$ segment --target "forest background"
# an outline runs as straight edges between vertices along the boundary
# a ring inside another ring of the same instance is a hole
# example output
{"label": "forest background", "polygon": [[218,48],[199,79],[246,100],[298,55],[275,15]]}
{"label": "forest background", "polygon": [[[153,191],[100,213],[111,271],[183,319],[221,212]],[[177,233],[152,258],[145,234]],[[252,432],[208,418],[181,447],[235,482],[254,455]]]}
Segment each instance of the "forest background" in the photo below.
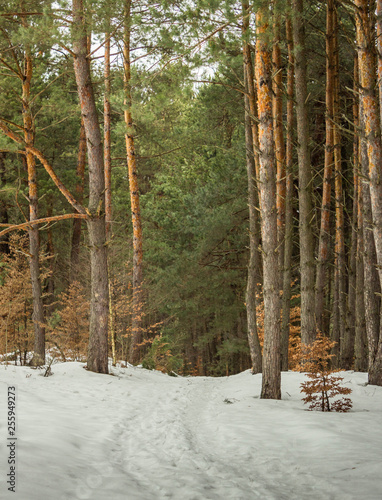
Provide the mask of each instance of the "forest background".
{"label": "forest background", "polygon": [[381,285],[382,255],[381,131],[382,27],[382,1],[355,0],[246,2],[224,1],[57,1],[16,0],[5,3],[0,14],[0,192],[1,251],[0,348],[24,364],[33,350],[32,365],[43,365],[47,346],[64,359],[86,359],[90,371],[108,372],[108,356],[169,372],[197,375],[228,375],[250,368],[263,374],[262,397],[280,398],[280,371],[295,367],[300,343],[311,344],[319,331],[334,340],[332,367],[369,372],[369,383],[382,385]]}

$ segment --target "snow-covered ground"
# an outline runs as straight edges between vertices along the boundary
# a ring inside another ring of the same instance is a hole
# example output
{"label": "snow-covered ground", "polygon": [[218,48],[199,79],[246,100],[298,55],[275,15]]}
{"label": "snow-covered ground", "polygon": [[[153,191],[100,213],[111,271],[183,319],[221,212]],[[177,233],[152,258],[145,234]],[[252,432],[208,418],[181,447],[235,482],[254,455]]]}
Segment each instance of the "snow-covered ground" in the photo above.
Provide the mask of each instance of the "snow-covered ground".
{"label": "snow-covered ground", "polygon": [[[301,401],[299,384],[306,378],[300,373],[282,373],[283,400],[259,400],[261,375],[252,376],[249,371],[226,378],[174,378],[161,373],[132,367],[111,369],[114,376],[94,374],[83,369],[83,364],[73,362],[53,365],[53,376],[44,378],[41,371],[26,367],[0,366],[0,442],[1,458],[0,497],[21,500],[141,500],[232,500],[380,500],[382,496],[382,387],[366,386],[367,374],[347,372],[344,381],[352,390],[353,410],[346,414],[309,412]],[[7,388],[10,384],[17,387],[17,406],[16,493],[7,492],[7,476]]]}

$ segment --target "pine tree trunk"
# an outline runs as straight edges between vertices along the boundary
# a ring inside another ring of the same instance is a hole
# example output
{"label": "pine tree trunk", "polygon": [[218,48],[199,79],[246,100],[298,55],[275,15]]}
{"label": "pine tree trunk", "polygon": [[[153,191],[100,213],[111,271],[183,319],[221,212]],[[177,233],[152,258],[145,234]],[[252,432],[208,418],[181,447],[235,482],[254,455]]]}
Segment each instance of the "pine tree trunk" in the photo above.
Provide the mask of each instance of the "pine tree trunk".
{"label": "pine tree trunk", "polygon": [[[6,168],[5,163],[6,153],[0,151],[0,188],[1,190],[6,183],[6,175],[5,177]],[[8,209],[7,204],[4,199],[0,199],[0,223],[5,224],[9,224]],[[9,254],[9,234],[0,237],[0,254]]]}
{"label": "pine tree trunk", "polygon": [[[249,229],[249,256],[246,298],[247,322],[247,330],[253,374],[262,372],[262,356],[260,342],[258,337],[256,313],[258,285],[261,279],[260,275],[261,257],[259,250],[260,240],[260,233],[258,210],[258,196],[256,180],[256,172],[255,157],[258,156],[253,147],[253,126],[251,116],[249,89],[253,82],[252,64],[250,50],[247,40],[244,40],[243,51],[245,84],[246,94],[244,99],[245,109],[245,126],[246,158],[248,182]],[[244,16],[248,9],[248,4],[244,3],[242,5],[244,14],[243,25],[243,33],[244,37],[248,36],[249,17]],[[257,134],[257,125],[255,134]]]}
{"label": "pine tree trunk", "polygon": [[376,21],[377,35],[376,40],[377,44],[378,64],[378,78],[379,96],[380,118],[382,124],[382,0],[376,0]]}
{"label": "pine tree trunk", "polygon": [[330,214],[331,192],[331,183],[334,155],[333,156],[334,145],[333,128],[334,112],[333,108],[334,78],[334,65],[333,28],[334,0],[328,0],[327,5],[326,44],[326,96],[325,100],[326,104],[325,125],[326,130],[323,187],[319,241],[317,264],[316,283],[316,291],[315,295],[316,303],[315,311],[317,328],[320,332],[323,332],[324,324],[324,301],[328,254],[330,235]]}
{"label": "pine tree trunk", "polygon": [[137,363],[140,358],[142,338],[142,294],[143,272],[143,254],[142,231],[138,179],[134,140],[133,123],[131,111],[132,100],[131,93],[130,39],[131,21],[131,0],[125,2],[124,46],[124,92],[125,98],[124,103],[125,107],[124,116],[127,129],[125,136],[128,169],[130,193],[133,233],[133,290],[132,313],[132,335],[129,358],[131,363]]}
{"label": "pine tree trunk", "polygon": [[356,270],[356,292],[355,315],[355,344],[354,353],[355,357],[354,362],[354,370],[364,372],[362,371],[367,371],[368,364],[367,349],[367,338],[366,333],[367,331],[365,305],[365,275],[363,259],[364,255],[363,220],[363,212],[362,191],[360,179],[358,177],[358,220],[357,243]]}
{"label": "pine tree trunk", "polygon": [[334,60],[335,64],[334,79],[333,109],[334,113],[334,125],[333,129],[334,149],[335,181],[335,205],[336,221],[335,244],[335,297],[334,308],[336,312],[337,324],[333,324],[332,335],[332,339],[337,342],[332,351],[334,355],[332,359],[332,363],[334,367],[338,367],[340,360],[340,354],[345,335],[346,313],[346,287],[345,264],[344,222],[343,201],[342,174],[341,143],[340,129],[339,80],[338,36],[337,11],[334,8],[333,25],[333,30]]}
{"label": "pine tree trunk", "polygon": [[266,39],[268,26],[264,22],[262,10],[258,10],[256,18],[257,35],[256,50],[256,75],[258,98],[260,168],[261,218],[261,225],[263,265],[264,329],[263,368],[261,399],[281,399],[280,346],[280,310],[278,256],[277,245],[277,219],[276,196],[276,170],[274,152],[272,117],[272,94],[271,61],[269,43]]}
{"label": "pine tree trunk", "polygon": [[286,176],[285,153],[285,146],[283,128],[283,70],[281,58],[280,39],[281,35],[280,28],[280,15],[275,13],[274,30],[274,38],[272,54],[273,70],[273,123],[274,133],[275,153],[277,169],[277,221],[278,241],[279,259],[280,281],[279,289],[283,289],[284,248],[285,242],[285,226],[286,210],[285,206],[286,202]]}
{"label": "pine tree trunk", "polygon": [[[29,236],[29,248],[30,256],[29,261],[32,287],[33,307],[33,318],[35,339],[34,340],[34,352],[33,357],[30,363],[33,366],[39,366],[45,364],[45,325],[40,276],[39,255],[40,247],[38,226],[34,226],[28,230]],[[33,71],[32,59],[27,49],[24,60],[24,76],[22,84],[22,94],[24,137],[26,145],[33,146],[34,142],[33,123],[32,113],[30,107],[30,89]],[[38,202],[37,175],[35,158],[32,153],[27,152],[26,159],[28,174],[29,202],[29,220],[32,221],[38,219]]]}
{"label": "pine tree trunk", "polygon": [[[382,284],[382,186],[380,179],[382,172],[382,148],[380,122],[379,103],[375,93],[376,83],[376,67],[374,53],[374,34],[371,29],[369,6],[368,0],[356,0],[356,26],[360,84],[363,119],[368,158],[368,175],[369,179],[372,222],[380,289]],[[368,337],[369,357],[369,383],[382,386],[382,336],[378,328],[377,336]],[[363,191],[363,201],[365,206],[367,201]],[[365,303],[366,311],[368,311],[368,304]],[[363,235],[366,241],[366,230]],[[364,215],[365,223],[368,222]]]}
{"label": "pine tree trunk", "polygon": [[290,315],[291,287],[292,274],[291,271],[293,240],[293,141],[294,119],[294,56],[292,23],[289,15],[286,20],[286,36],[288,48],[287,92],[287,123],[286,146],[286,188],[285,211],[286,215],[285,220],[285,240],[284,261],[283,284],[282,307],[281,349],[281,367],[282,371],[287,371],[289,367],[288,355],[289,345]]}
{"label": "pine tree trunk", "polygon": [[[76,192],[78,202],[82,204],[83,200],[85,176],[86,156],[86,138],[83,120],[81,117],[81,122],[77,166],[76,173],[77,177]],[[75,281],[78,277],[79,265],[80,249],[82,226],[82,219],[74,219],[73,223],[73,227],[71,251],[71,265],[70,272],[71,270],[70,282]]]}
{"label": "pine tree trunk", "polygon": [[105,201],[104,169],[102,141],[90,72],[90,67],[87,56],[87,41],[82,0],[73,0],[73,38],[74,68],[82,115],[84,123],[87,146],[89,169],[89,201],[88,210],[90,215],[87,221],[89,236],[91,276],[90,328],[87,366],[89,370],[101,373],[108,373],[108,275],[104,209]]}
{"label": "pine tree trunk", "polygon": [[111,92],[110,71],[110,33],[106,31],[105,36],[106,39],[105,44],[104,79],[105,84],[104,101],[104,158],[105,180],[105,209],[106,235],[108,240],[111,236],[112,207],[111,188],[111,115],[110,96]]}
{"label": "pine tree trunk", "polygon": [[316,336],[315,313],[315,292],[314,273],[315,269],[313,233],[312,229],[314,218],[311,189],[312,185],[312,174],[310,160],[308,111],[307,104],[308,99],[307,88],[305,43],[305,33],[303,17],[303,0],[293,0],[293,29],[295,52],[295,75],[297,130],[299,175],[299,219],[300,253],[301,289],[301,339],[304,344],[310,344],[314,341]]}
{"label": "pine tree trunk", "polygon": [[[356,54],[354,60],[354,84],[353,107],[353,122],[354,126],[353,147],[353,183],[354,187],[352,225],[351,234],[351,242],[348,277],[348,293],[346,323],[345,338],[341,350],[341,367],[350,371],[356,361],[355,353],[355,345],[357,329],[357,324],[360,320],[364,322],[364,315],[362,319],[357,317],[358,311],[362,316],[362,304],[357,302],[361,297],[357,297],[357,282],[358,254],[359,244],[358,242],[359,234],[362,228],[359,224],[359,217],[360,209],[359,204],[361,200],[360,195],[360,180],[359,147],[358,135],[359,127],[359,100],[357,95],[358,87],[358,62]],[[356,307],[359,306],[359,311]]]}

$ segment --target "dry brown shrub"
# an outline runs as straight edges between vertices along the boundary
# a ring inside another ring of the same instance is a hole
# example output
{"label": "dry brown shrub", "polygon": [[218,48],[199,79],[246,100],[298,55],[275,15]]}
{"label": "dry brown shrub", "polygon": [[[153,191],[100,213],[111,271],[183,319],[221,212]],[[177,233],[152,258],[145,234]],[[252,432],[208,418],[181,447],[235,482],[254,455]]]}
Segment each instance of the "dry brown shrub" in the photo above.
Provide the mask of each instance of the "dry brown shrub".
{"label": "dry brown shrub", "polygon": [[[315,341],[310,345],[301,344],[301,357],[303,360],[296,368],[300,371],[305,372],[309,380],[301,384],[301,392],[307,395],[303,399],[304,403],[310,405],[308,410],[320,410],[324,412],[334,411],[339,412],[348,412],[352,407],[352,402],[350,398],[336,398],[336,396],[347,395],[353,391],[350,388],[342,387],[341,384],[343,377],[335,374],[341,370],[335,370],[330,368],[330,361],[333,356],[330,351],[336,343],[319,332]],[[330,400],[335,397],[335,402]]]}

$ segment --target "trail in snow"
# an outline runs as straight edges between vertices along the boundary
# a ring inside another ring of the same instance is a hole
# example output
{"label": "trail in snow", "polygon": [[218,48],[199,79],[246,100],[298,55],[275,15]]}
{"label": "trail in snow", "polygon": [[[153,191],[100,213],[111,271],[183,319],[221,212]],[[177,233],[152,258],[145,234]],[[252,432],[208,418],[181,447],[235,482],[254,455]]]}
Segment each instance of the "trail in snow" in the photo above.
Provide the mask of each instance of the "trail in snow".
{"label": "trail in snow", "polygon": [[[300,399],[299,385],[304,378],[302,374],[288,372],[282,375],[283,401],[265,401],[259,399],[261,377],[247,372],[227,378],[176,378],[138,368],[113,368],[114,376],[99,375],[85,371],[80,363],[66,363],[53,366],[54,376],[45,378],[37,371],[24,367],[0,366],[0,384],[5,402],[7,384],[18,386],[18,401],[17,494],[7,493],[5,473],[0,478],[1,498],[14,498],[18,500],[70,499],[155,500],[167,499],[184,500],[305,500],[380,500],[382,488],[382,388],[365,385],[367,374],[346,373],[345,381],[353,390],[354,411],[347,414],[307,412]],[[5,414],[3,410],[0,422],[0,434],[3,470],[7,469],[4,444],[6,439]]]}

